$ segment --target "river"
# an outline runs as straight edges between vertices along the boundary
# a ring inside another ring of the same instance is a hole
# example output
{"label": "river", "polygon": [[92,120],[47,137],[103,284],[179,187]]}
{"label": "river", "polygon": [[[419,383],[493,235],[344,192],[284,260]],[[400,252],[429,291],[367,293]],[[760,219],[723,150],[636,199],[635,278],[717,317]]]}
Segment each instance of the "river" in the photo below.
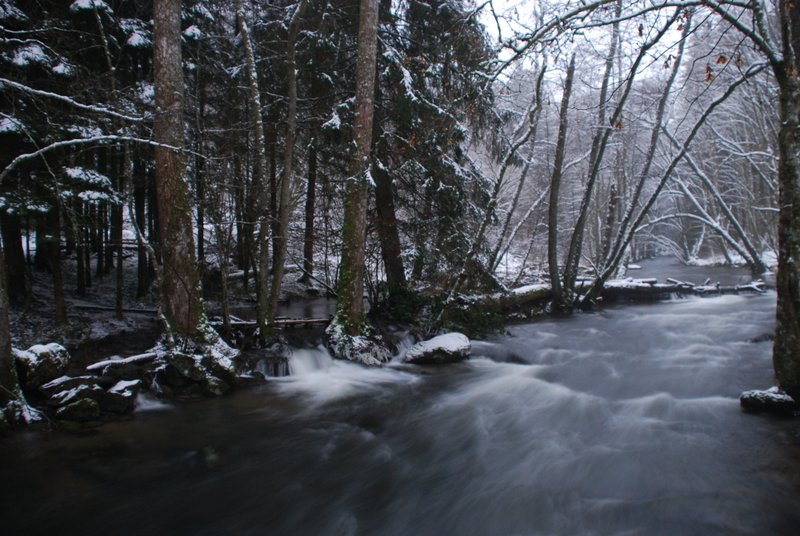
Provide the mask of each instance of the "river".
{"label": "river", "polygon": [[800,522],[800,422],[742,413],[737,402],[740,391],[772,385],[769,333],[774,327],[775,294],[763,295],[681,299],[647,305],[623,305],[561,319],[510,326],[505,334],[474,343],[471,361],[437,368],[394,365],[374,370],[332,360],[322,348],[297,349],[290,364],[295,375],[221,398],[171,405],[144,399],[132,418],[80,433],[25,432],[0,441],[0,528],[3,534],[501,535],[506,534],[795,534]]}

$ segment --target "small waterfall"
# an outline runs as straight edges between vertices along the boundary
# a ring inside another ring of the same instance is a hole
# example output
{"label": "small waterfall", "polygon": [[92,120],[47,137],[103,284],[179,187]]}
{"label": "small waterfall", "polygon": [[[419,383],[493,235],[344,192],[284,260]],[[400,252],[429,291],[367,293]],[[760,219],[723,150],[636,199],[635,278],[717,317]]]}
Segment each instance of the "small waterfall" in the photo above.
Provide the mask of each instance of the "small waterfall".
{"label": "small waterfall", "polygon": [[271,356],[271,357],[259,360],[256,364],[255,371],[260,373],[266,377],[282,377],[289,376],[291,373],[288,359],[282,356]]}
{"label": "small waterfall", "polygon": [[320,345],[315,348],[305,349],[293,349],[292,354],[288,361],[288,367],[289,375],[296,376],[310,374],[319,371],[330,369],[333,363],[333,358],[324,346]]}

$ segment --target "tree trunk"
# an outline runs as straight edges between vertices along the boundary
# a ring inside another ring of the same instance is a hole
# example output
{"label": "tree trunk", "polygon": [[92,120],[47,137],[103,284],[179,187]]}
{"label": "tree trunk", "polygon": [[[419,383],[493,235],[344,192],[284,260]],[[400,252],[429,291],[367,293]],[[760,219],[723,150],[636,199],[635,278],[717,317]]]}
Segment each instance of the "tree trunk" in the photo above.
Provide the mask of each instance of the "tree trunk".
{"label": "tree trunk", "polygon": [[337,319],[347,335],[355,336],[361,333],[365,324],[363,294],[366,235],[368,185],[371,180],[369,167],[373,122],[376,68],[378,4],[376,0],[362,0],[360,1],[354,132],[355,150],[350,166],[350,177],[346,183],[342,254],[338,285]]}
{"label": "tree trunk", "polygon": [[266,141],[261,113],[261,100],[254,53],[246,20],[242,0],[237,0],[237,23],[241,36],[244,49],[248,75],[250,119],[254,134],[254,143],[256,150],[256,176],[253,181],[260,193],[259,199],[260,203],[261,217],[258,236],[259,246],[258,271],[257,275],[258,295],[257,320],[262,334],[266,334],[268,330],[268,288],[270,225],[269,194],[266,182],[267,166]]}
{"label": "tree trunk", "polygon": [[573,55],[568,69],[561,106],[559,127],[553,173],[550,186],[550,198],[548,212],[548,262],[553,300],[555,307],[560,309],[566,306],[566,299],[561,282],[561,276],[558,261],[558,215],[559,193],[564,161],[568,123],[568,108],[571,95],[575,68],[575,56]]}
{"label": "tree trunk", "polygon": [[308,166],[307,185],[305,209],[304,244],[303,253],[303,274],[301,278],[302,282],[309,284],[313,276],[314,264],[313,258],[315,233],[314,228],[317,174],[317,160],[316,137],[310,145],[308,156]]}
{"label": "tree trunk", "polygon": [[[136,224],[141,233],[145,233],[147,229],[146,206],[147,190],[144,177],[139,176],[138,170],[138,166],[134,173],[135,180],[134,193],[134,208]],[[147,251],[142,241],[137,241],[137,287],[136,296],[140,298],[145,296],[149,290],[150,282],[150,269],[148,261]],[[136,161],[138,159],[134,159],[134,166]]]}
{"label": "tree trunk", "polygon": [[19,391],[16,373],[13,362],[11,341],[9,325],[9,303],[6,286],[5,261],[2,244],[0,247],[0,412],[2,412],[6,405],[16,397],[13,395]]}
{"label": "tree trunk", "polygon": [[86,244],[85,240],[86,232],[83,224],[84,214],[84,203],[80,198],[75,197],[73,207],[73,213],[76,221],[73,224],[76,230],[76,258],[77,262],[76,271],[76,289],[79,296],[86,296],[87,279],[86,275],[87,269],[86,262]]}
{"label": "tree trunk", "polygon": [[[175,333],[190,338],[196,337],[203,310],[200,294],[200,284],[194,256],[195,252],[188,187],[185,181],[186,165],[182,152],[158,145],[155,149],[156,184],[158,193],[159,231],[163,264],[163,275],[161,283],[161,302],[167,320]],[[154,79],[156,90],[156,109],[154,125],[154,140],[159,143],[179,148],[184,146],[183,93],[184,88],[181,55],[181,0],[154,0],[153,8],[154,24]]]}
{"label": "tree trunk", "polygon": [[2,246],[5,251],[6,264],[6,280],[9,300],[22,304],[26,298],[26,276],[25,255],[22,245],[22,228],[18,216],[3,210],[0,213],[0,230],[2,234]]}
{"label": "tree trunk", "polygon": [[105,255],[104,251],[105,229],[105,204],[101,202],[96,205],[94,213],[95,215],[94,237],[96,258],[96,267],[95,274],[96,278],[101,279],[105,272]]}
{"label": "tree trunk", "polygon": [[778,233],[779,248],[778,269],[776,284],[778,297],[776,318],[777,324],[773,350],[773,362],[777,379],[781,387],[796,400],[800,400],[800,3],[786,0],[779,3],[783,40],[784,63],[776,74],[780,91],[779,170],[779,204],[780,209]]}
{"label": "tree trunk", "polygon": [[57,202],[46,216],[48,233],[47,248],[49,256],[49,263],[53,281],[55,321],[57,326],[62,327],[68,323],[64,289],[63,275],[61,261],[61,239],[60,208]]}
{"label": "tree trunk", "polygon": [[288,108],[287,113],[287,123],[284,152],[283,173],[280,188],[278,227],[277,239],[273,251],[273,274],[270,292],[268,323],[274,322],[276,316],[288,245],[289,222],[291,210],[291,187],[293,180],[293,168],[294,150],[297,121],[297,76],[296,43],[300,20],[307,4],[307,0],[300,0],[290,21],[287,39],[287,78],[288,82],[287,93]]}
{"label": "tree trunk", "polygon": [[405,291],[407,286],[404,266],[402,258],[402,251],[394,202],[394,197],[391,174],[385,169],[373,169],[373,175],[376,184],[375,197],[375,202],[377,217],[376,226],[381,248],[381,254],[385,269],[390,300]]}

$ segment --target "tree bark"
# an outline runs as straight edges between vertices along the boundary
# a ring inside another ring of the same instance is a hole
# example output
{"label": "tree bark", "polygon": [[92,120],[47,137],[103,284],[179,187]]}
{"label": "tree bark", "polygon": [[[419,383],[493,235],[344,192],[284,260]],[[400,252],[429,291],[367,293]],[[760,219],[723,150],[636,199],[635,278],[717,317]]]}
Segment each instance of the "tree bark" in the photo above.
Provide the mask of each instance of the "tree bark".
{"label": "tree bark", "polygon": [[378,5],[377,0],[360,0],[358,50],[356,74],[356,96],[354,130],[355,153],[350,164],[350,176],[346,184],[342,258],[337,289],[337,320],[347,335],[356,336],[362,332],[365,322],[363,296],[368,186],[371,179],[369,167],[373,124],[376,65]]}
{"label": "tree bark", "polygon": [[575,56],[573,55],[569,65],[560,112],[559,128],[553,172],[550,187],[550,198],[548,212],[548,262],[554,306],[558,309],[564,308],[566,304],[558,261],[558,214],[559,192],[563,169],[568,123],[568,108],[571,95],[575,69]]}
{"label": "tree bark", "polygon": [[297,121],[297,77],[296,44],[300,21],[307,4],[307,0],[300,0],[295,10],[289,25],[287,40],[287,75],[288,85],[287,92],[288,110],[284,152],[283,173],[280,188],[278,227],[277,239],[274,248],[273,274],[270,292],[269,312],[267,322],[272,325],[276,316],[288,245],[289,222],[291,210],[291,187],[293,180],[293,168],[294,150]]}
{"label": "tree bark", "polygon": [[[195,251],[189,194],[185,179],[186,169],[185,158],[181,152],[157,145],[155,149],[155,166],[158,197],[159,234],[163,264],[163,275],[161,283],[161,302],[167,320],[174,333],[189,338],[195,338],[198,333],[198,326],[203,314],[199,279],[194,256]],[[154,138],[156,142],[175,147],[184,147],[183,96],[184,89],[181,56],[181,0],[154,0],[153,8],[154,24],[154,78],[156,90],[156,108],[154,126]]]}
{"label": "tree bark", "polygon": [[12,349],[9,325],[9,303],[6,286],[5,261],[2,244],[0,247],[0,412],[2,412],[4,407],[15,398],[14,393],[18,392],[18,384],[12,356]]}
{"label": "tree bark", "polygon": [[7,280],[6,280],[9,299],[17,303],[23,303],[26,298],[26,276],[25,255],[22,245],[22,228],[18,216],[3,210],[0,214],[0,232],[2,232],[2,246],[5,251]]}
{"label": "tree bark", "polygon": [[313,276],[314,264],[314,249],[315,231],[314,227],[316,196],[317,172],[317,150],[316,145],[317,141],[316,136],[309,147],[308,160],[307,186],[306,191],[304,237],[303,260],[303,274],[300,280],[306,284],[310,283]]}
{"label": "tree bark", "polygon": [[257,319],[262,334],[266,334],[268,330],[268,312],[269,252],[270,230],[269,192],[266,182],[268,166],[267,161],[265,132],[261,112],[261,101],[254,53],[246,20],[242,0],[237,0],[237,22],[244,49],[248,75],[250,108],[250,121],[255,136],[253,142],[256,148],[256,177],[252,180],[260,192],[259,196],[261,215],[258,237],[259,244],[258,271],[257,276],[258,296]]}
{"label": "tree bark", "polygon": [[57,200],[46,216],[48,237],[47,240],[47,248],[49,260],[49,265],[53,281],[53,297],[54,301],[55,321],[57,326],[62,327],[68,323],[67,312],[64,290],[63,274],[61,260],[61,239],[60,206]]}
{"label": "tree bark", "polygon": [[782,69],[776,72],[779,88],[780,107],[779,154],[779,220],[778,237],[779,245],[778,268],[776,283],[778,297],[776,317],[777,322],[773,353],[773,363],[777,379],[781,387],[796,400],[800,400],[800,3],[787,0],[781,0],[778,7],[782,30],[784,59]]}
{"label": "tree bark", "polygon": [[[147,190],[145,182],[146,178],[139,175],[138,168],[134,172],[135,181],[134,192],[135,221],[141,233],[145,233],[147,229],[146,206]],[[150,270],[146,248],[141,241],[137,241],[137,287],[136,296],[140,298],[145,296],[149,290],[150,282]],[[134,159],[135,166],[137,159]]]}
{"label": "tree bark", "polygon": [[381,254],[386,274],[388,291],[390,299],[404,292],[407,288],[404,265],[402,258],[402,251],[394,202],[392,178],[388,171],[384,169],[373,169],[373,176],[376,184],[375,197],[375,202],[377,217],[376,226],[381,248]]}

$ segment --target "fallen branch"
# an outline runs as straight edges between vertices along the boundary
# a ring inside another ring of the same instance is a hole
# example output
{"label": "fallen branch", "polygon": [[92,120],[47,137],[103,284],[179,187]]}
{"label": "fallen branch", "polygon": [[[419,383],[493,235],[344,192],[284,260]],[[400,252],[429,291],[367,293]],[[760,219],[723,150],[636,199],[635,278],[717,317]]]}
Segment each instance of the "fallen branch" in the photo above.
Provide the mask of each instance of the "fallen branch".
{"label": "fallen branch", "polygon": [[[113,307],[90,304],[74,304],[73,306],[75,309],[86,310],[105,311],[109,311],[113,312],[117,310]],[[158,310],[154,309],[126,308],[123,308],[122,311],[128,313],[157,314]]]}
{"label": "fallen branch", "polygon": [[87,371],[96,371],[101,370],[109,366],[114,367],[130,364],[137,364],[151,361],[156,358],[158,354],[155,352],[149,352],[147,353],[139,354],[125,358],[113,359],[104,360],[85,367]]}

